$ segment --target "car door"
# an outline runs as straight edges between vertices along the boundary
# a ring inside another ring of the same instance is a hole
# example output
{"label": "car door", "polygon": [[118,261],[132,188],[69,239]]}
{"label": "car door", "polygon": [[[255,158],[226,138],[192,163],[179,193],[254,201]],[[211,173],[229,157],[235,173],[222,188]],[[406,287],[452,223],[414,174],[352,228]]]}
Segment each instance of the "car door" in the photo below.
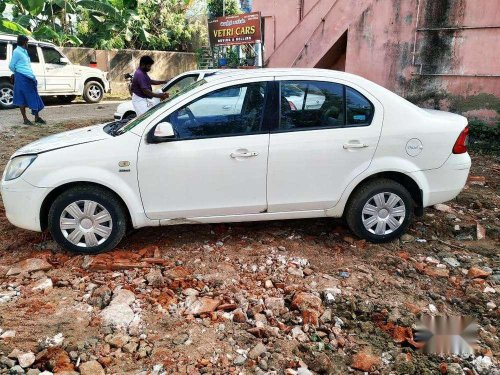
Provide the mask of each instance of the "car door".
{"label": "car door", "polygon": [[[376,99],[361,90],[337,82],[312,80],[306,77],[289,80],[280,80],[280,109],[279,124],[271,131],[268,173],[268,212],[281,212],[311,210],[324,210],[332,207],[337,203],[346,187],[355,177],[368,168],[376,149],[382,128],[382,107]],[[313,100],[307,98],[309,92],[313,94]],[[298,103],[296,98],[302,98],[303,102]],[[288,95],[293,92],[294,100]]]}
{"label": "car door", "polygon": [[175,139],[157,144],[143,142],[139,150],[138,159],[138,172],[141,195],[146,215],[152,219],[176,219],[200,217],[254,214],[267,210],[266,191],[266,183],[269,134],[265,120],[265,96],[261,95],[268,85],[266,81],[249,81],[235,86],[224,87],[214,92],[223,94],[236,88],[241,92],[243,87],[246,93],[239,113],[229,114],[222,110],[203,116],[197,116],[191,108],[206,107],[211,100],[210,93],[194,100],[178,108],[157,123],[166,121],[171,123],[176,133]]}
{"label": "car door", "polygon": [[75,92],[75,81],[76,79],[73,65],[58,51],[54,47],[41,45],[41,49],[44,61],[45,87],[47,93],[56,93]]}

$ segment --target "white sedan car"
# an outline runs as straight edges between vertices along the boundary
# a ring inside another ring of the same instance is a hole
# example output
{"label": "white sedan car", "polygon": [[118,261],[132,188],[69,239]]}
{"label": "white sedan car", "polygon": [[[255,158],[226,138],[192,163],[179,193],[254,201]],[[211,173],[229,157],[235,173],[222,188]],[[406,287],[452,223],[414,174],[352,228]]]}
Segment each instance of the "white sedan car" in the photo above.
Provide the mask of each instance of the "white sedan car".
{"label": "white sedan car", "polygon": [[[424,207],[453,199],[464,188],[471,164],[466,145],[468,136],[467,119],[456,114],[421,109],[382,87],[358,76],[335,71],[311,69],[262,69],[207,77],[127,123],[119,122],[79,129],[44,138],[20,149],[11,158],[2,178],[1,189],[7,217],[12,224],[29,230],[42,231],[48,228],[55,240],[66,249],[84,253],[94,253],[114,248],[125,234],[128,226],[136,228],[179,224],[232,222],[321,217],[344,217],[355,235],[376,242],[391,241],[406,231],[414,215],[421,215]],[[238,99],[228,101],[230,108],[211,109],[214,98],[233,97],[237,91]],[[292,87],[303,100],[303,104],[291,103],[286,96]],[[321,106],[307,106],[309,92],[322,101]]]}

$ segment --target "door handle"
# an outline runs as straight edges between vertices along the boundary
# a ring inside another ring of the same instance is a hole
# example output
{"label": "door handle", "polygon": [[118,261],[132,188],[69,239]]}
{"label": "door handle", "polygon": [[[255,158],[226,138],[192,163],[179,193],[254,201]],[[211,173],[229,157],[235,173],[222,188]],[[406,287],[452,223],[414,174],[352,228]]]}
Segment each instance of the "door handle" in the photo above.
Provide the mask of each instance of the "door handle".
{"label": "door handle", "polygon": [[356,143],[352,142],[354,143],[347,143],[343,145],[343,148],[346,149],[358,149],[365,148],[369,147],[369,145],[362,143]]}
{"label": "door handle", "polygon": [[224,110],[228,110],[232,108],[232,106],[230,105],[225,105],[222,107]]}
{"label": "door handle", "polygon": [[234,152],[230,154],[230,157],[233,158],[246,158],[258,156],[258,152],[252,152],[248,151],[246,152]]}

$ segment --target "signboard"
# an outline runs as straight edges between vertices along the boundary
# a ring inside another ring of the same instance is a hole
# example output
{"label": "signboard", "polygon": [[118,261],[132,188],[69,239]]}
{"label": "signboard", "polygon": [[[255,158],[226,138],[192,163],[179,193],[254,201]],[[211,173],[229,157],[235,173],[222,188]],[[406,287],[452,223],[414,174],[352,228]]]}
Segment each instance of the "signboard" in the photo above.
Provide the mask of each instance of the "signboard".
{"label": "signboard", "polygon": [[212,47],[217,46],[224,46],[244,44],[252,44],[257,42],[261,42],[261,21],[260,12],[255,12],[238,15],[221,17],[214,19],[208,21],[208,26],[210,43]]}

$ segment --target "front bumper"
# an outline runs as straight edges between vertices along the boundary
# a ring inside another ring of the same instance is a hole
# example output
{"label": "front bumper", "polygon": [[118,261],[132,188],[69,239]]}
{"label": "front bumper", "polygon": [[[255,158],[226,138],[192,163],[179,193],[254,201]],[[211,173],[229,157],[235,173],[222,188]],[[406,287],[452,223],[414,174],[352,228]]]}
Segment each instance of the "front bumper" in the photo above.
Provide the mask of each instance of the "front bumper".
{"label": "front bumper", "polygon": [[43,201],[49,192],[50,188],[39,188],[30,184],[20,177],[11,181],[2,181],[1,188],[1,193],[7,218],[11,224],[20,228],[35,231],[41,231],[40,215],[40,211]]}
{"label": "front bumper", "polygon": [[110,82],[107,80],[105,80],[103,81],[104,85],[104,89],[105,93],[111,93],[111,89]]}

